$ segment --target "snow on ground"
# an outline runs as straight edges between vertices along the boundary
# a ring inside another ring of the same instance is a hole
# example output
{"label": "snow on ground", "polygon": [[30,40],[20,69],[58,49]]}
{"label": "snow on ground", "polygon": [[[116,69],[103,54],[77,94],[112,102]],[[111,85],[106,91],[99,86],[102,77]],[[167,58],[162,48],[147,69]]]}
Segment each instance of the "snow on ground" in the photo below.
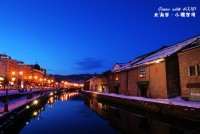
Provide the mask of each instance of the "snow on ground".
{"label": "snow on ground", "polygon": [[[9,101],[8,102],[8,110],[11,111],[29,102],[40,97],[40,95],[33,95],[33,98],[29,99],[28,100],[26,96],[19,98],[13,99]],[[0,103],[0,113],[4,111],[4,107],[5,103],[1,102]]]}
{"label": "snow on ground", "polygon": [[[8,95],[19,94],[24,94],[34,92],[42,90],[40,89],[33,89],[31,92],[29,89],[26,91],[20,93],[18,90],[13,90],[9,89],[8,91]],[[6,91],[4,90],[0,90],[0,96],[5,96],[6,95]]]}
{"label": "snow on ground", "polygon": [[183,100],[180,96],[174,98],[166,99],[153,98],[149,98],[134,96],[123,95],[119,94],[109,93],[105,93],[92,91],[88,91],[84,90],[86,92],[93,92],[97,94],[100,94],[114,97],[123,98],[137,100],[142,101],[153,102],[165,104],[176,105],[189,107],[194,108],[200,108],[200,102],[196,102]]}

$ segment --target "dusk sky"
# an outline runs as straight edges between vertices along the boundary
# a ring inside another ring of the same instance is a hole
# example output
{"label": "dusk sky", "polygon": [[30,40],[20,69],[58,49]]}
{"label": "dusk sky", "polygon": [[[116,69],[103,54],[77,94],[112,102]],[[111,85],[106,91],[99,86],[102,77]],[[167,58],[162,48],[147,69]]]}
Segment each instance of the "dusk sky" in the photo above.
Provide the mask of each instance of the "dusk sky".
{"label": "dusk sky", "polygon": [[[109,70],[111,70],[115,63],[119,63],[128,62],[138,56],[155,50],[165,45],[170,45],[186,39],[200,34],[200,0],[0,0],[0,53],[6,54],[15,59],[23,61],[27,64],[34,64],[37,62],[42,68],[46,68],[48,74],[61,74],[65,75],[69,74],[92,73],[100,73]],[[171,17],[167,18],[155,18],[154,14],[160,6],[168,8],[182,7],[196,7],[196,17],[184,18]]]}

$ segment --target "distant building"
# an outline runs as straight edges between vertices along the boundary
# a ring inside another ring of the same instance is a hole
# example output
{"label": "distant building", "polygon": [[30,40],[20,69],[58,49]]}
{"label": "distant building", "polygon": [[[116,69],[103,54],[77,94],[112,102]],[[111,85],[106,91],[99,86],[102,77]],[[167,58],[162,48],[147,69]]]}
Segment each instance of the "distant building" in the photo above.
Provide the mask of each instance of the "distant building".
{"label": "distant building", "polygon": [[47,74],[46,73],[46,69],[43,68],[39,69],[43,72],[44,76],[44,78]]}
{"label": "distant building", "polygon": [[45,72],[43,70],[42,71],[40,67],[37,63],[34,65],[27,65],[31,67],[31,78],[33,82],[39,84],[43,84],[43,80],[45,76]]}
{"label": "distant building", "polygon": [[108,72],[104,72],[103,74],[96,76],[94,76],[94,77],[90,79],[85,81],[84,87],[85,88],[83,89],[88,88],[92,91],[105,92],[113,92],[112,87],[112,80],[113,80],[111,71],[106,71]]}
{"label": "distant building", "polygon": [[25,64],[23,63],[25,62],[18,62],[18,68],[19,74],[21,72],[23,80],[30,80],[31,76],[32,78],[31,73],[31,67]]}
{"label": "distant building", "polygon": [[179,64],[180,74],[181,92],[181,96],[186,99],[194,101],[200,101],[200,41],[198,40],[191,45],[182,50],[178,55],[179,57]]}
{"label": "distant building", "polygon": [[90,90],[90,81],[91,77],[90,79],[85,79],[84,81],[84,85],[83,89],[86,90]]}
{"label": "distant building", "polygon": [[15,81],[17,76],[18,68],[18,62],[15,60],[11,59],[11,57],[4,54],[0,54],[0,76],[4,77],[8,77],[9,81]]}

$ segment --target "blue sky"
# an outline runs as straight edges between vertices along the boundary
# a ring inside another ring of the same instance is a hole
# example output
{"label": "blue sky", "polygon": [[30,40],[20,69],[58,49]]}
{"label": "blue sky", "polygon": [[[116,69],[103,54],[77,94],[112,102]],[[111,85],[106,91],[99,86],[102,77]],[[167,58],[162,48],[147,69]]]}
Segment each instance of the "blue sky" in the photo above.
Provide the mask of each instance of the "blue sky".
{"label": "blue sky", "polygon": [[[164,45],[170,45],[194,36],[200,34],[200,0],[0,0],[0,53],[5,53],[14,59],[21,60],[28,64],[34,64],[37,62],[42,67],[47,69],[47,73],[58,74],[64,74],[93,73],[95,72],[100,73],[112,68],[116,62],[123,63],[131,60],[138,56],[159,48]],[[197,7],[196,16],[195,18],[178,18],[174,17],[166,18],[153,18],[154,14],[160,6],[169,8],[180,7]]]}

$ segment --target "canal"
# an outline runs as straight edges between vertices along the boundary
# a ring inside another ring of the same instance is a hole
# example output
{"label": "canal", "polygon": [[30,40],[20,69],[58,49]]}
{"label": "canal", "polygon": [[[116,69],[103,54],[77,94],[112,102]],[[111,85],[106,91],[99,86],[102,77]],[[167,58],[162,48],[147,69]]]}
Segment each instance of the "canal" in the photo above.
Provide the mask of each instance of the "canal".
{"label": "canal", "polygon": [[3,133],[35,134],[78,134],[82,133],[87,134],[136,134],[192,134],[190,133],[199,134],[200,127],[199,123],[187,120],[171,119],[155,116],[141,111],[136,111],[132,110],[122,109],[119,107],[114,107],[110,105],[90,98],[84,97],[78,92],[63,92],[63,93],[55,95],[50,96],[38,103],[38,105],[33,107],[29,109],[24,113],[4,128]]}

